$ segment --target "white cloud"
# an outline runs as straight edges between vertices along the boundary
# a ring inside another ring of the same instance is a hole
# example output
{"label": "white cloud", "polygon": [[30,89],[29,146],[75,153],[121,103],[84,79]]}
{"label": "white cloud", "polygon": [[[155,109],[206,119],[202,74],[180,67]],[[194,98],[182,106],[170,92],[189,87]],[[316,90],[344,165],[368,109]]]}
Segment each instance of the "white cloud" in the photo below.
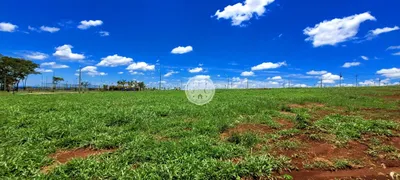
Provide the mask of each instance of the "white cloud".
{"label": "white cloud", "polygon": [[181,47],[183,46],[179,46],[175,48],[170,52],[173,54],[183,54],[193,51],[193,47],[191,46]]}
{"label": "white cloud", "polygon": [[363,82],[359,82],[360,85],[365,86],[371,86],[375,85],[375,84],[374,80],[366,80]]}
{"label": "white cloud", "polygon": [[392,68],[390,69],[382,69],[376,72],[376,73],[388,78],[400,78],[400,68]]}
{"label": "white cloud", "polygon": [[251,68],[252,71],[262,70],[269,69],[273,69],[278,68],[282,66],[286,66],[287,65],[286,62],[281,62],[275,63],[269,62],[265,62],[263,63],[258,65]]}
{"label": "white cloud", "polygon": [[148,71],[153,71],[155,69],[155,65],[150,65],[145,62],[136,62],[138,63],[133,63],[129,65],[126,69],[129,70],[133,71],[138,70],[146,71],[150,70]]}
{"label": "white cloud", "polygon": [[248,21],[255,15],[258,17],[263,15],[266,11],[265,6],[266,6],[274,2],[274,0],[245,0],[245,2],[243,3],[238,3],[234,5],[229,5],[225,7],[223,11],[217,10],[218,11],[214,14],[217,18],[218,19],[231,19],[233,27],[234,26],[238,26],[242,25],[243,22]]}
{"label": "white cloud", "polygon": [[107,31],[101,31],[99,32],[100,36],[104,36],[102,37],[107,36],[108,36],[111,34]]}
{"label": "white cloud", "polygon": [[101,62],[99,62],[96,66],[114,67],[125,65],[131,64],[133,61],[133,59],[131,58],[120,56],[117,54],[114,55],[105,57],[106,58],[102,58]]}
{"label": "white cloud", "polygon": [[38,31],[36,28],[29,26],[28,25],[28,29],[32,31]]}
{"label": "white cloud", "polygon": [[349,68],[354,66],[358,66],[362,63],[358,62],[347,62],[341,67],[345,68]]}
{"label": "white cloud", "polygon": [[392,55],[400,56],[400,52],[396,52],[398,53],[393,53]]}
{"label": "white cloud", "polygon": [[192,78],[196,79],[210,79],[210,76],[208,75],[197,75]]}
{"label": "white cloud", "polygon": [[56,32],[60,30],[60,28],[55,27],[41,26],[40,29],[42,31],[44,31],[52,33]]}
{"label": "white cloud", "polygon": [[177,74],[179,72],[174,71],[170,71],[163,76],[165,77],[169,77],[173,75],[173,74]]}
{"label": "white cloud", "polygon": [[234,77],[233,76],[232,81],[239,81],[242,80],[238,77]]}
{"label": "white cloud", "polygon": [[30,52],[30,53],[25,55],[26,58],[28,59],[39,60],[43,60],[49,57],[47,56],[49,55],[39,52]]}
{"label": "white cloud", "polygon": [[396,27],[390,28],[391,27],[378,28],[374,30],[369,31],[369,35],[368,33],[367,38],[372,38],[378,36],[379,34],[386,33],[393,31],[399,30],[400,28],[398,26],[394,26]]}
{"label": "white cloud", "polygon": [[81,60],[85,58],[86,57],[82,54],[80,54],[72,53],[72,50],[73,46],[67,44],[62,46],[56,47],[56,52],[52,55],[55,56],[61,59],[77,60]]}
{"label": "white cloud", "polygon": [[282,80],[282,77],[280,76],[275,76],[271,78],[266,78],[269,80]]}
{"label": "white cloud", "polygon": [[327,84],[331,84],[335,83],[336,80],[340,80],[340,76],[339,75],[335,75],[331,73],[327,73],[323,75],[322,76],[322,82]]}
{"label": "white cloud", "polygon": [[97,67],[93,66],[87,66],[81,69],[82,72],[87,72],[88,75],[93,76],[104,76],[108,74],[103,72],[98,72],[97,69]]}
{"label": "white cloud", "polygon": [[7,32],[14,32],[18,27],[19,26],[9,23],[5,22],[1,22],[0,25],[0,31]]}
{"label": "white cloud", "polygon": [[39,65],[42,67],[49,67],[55,69],[60,69],[69,68],[69,66],[65,65],[58,64],[55,62],[46,62]]}
{"label": "white cloud", "polygon": [[312,75],[322,75],[327,73],[329,72],[322,70],[324,71],[315,71],[313,70],[308,72],[305,74]]}
{"label": "white cloud", "polygon": [[88,28],[102,25],[104,23],[100,20],[92,20],[86,21],[88,20],[85,20],[81,21],[79,26],[78,27],[78,28],[83,30],[88,29]]}
{"label": "white cloud", "polygon": [[118,72],[119,75],[120,73],[120,75],[125,73],[123,72]]}
{"label": "white cloud", "polygon": [[245,77],[250,76],[254,76],[254,72],[250,71],[245,71],[241,73],[241,76],[247,76]]}
{"label": "white cloud", "polygon": [[400,46],[391,46],[386,49],[387,50],[393,50],[400,49]]}
{"label": "white cloud", "polygon": [[337,18],[332,20],[326,20],[320,23],[315,25],[315,27],[308,27],[302,31],[305,35],[310,36],[305,41],[312,41],[314,47],[317,47],[327,45],[335,45],[339,43],[347,41],[353,38],[358,33],[360,24],[365,21],[370,20],[376,20],[369,12],[365,12],[365,13],[353,15],[354,16],[345,17],[341,19]]}
{"label": "white cloud", "polygon": [[359,56],[364,60],[368,60],[370,59],[366,56]]}
{"label": "white cloud", "polygon": [[135,71],[133,70],[131,70],[129,71],[131,75],[144,75],[144,73]]}
{"label": "white cloud", "polygon": [[197,67],[193,69],[189,69],[189,72],[192,73],[198,73],[203,71],[203,68],[199,67]]}
{"label": "white cloud", "polygon": [[36,68],[35,70],[36,72],[45,73],[50,73],[54,71],[50,69]]}

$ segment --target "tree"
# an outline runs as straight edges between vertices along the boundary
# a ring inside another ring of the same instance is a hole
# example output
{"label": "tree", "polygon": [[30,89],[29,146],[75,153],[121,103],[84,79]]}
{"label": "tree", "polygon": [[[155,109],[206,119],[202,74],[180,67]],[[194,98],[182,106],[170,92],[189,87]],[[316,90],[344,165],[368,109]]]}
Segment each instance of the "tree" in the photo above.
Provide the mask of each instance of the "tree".
{"label": "tree", "polygon": [[53,89],[56,89],[56,84],[57,86],[58,82],[64,81],[65,80],[61,77],[59,77],[53,76]]}
{"label": "tree", "polygon": [[144,90],[145,88],[146,87],[144,82],[138,82],[138,86],[140,90]]}
{"label": "tree", "polygon": [[0,56],[0,83],[2,84],[3,90],[10,90],[9,88],[16,85],[17,91],[18,89],[18,84],[25,79],[31,74],[41,74],[35,70],[35,69],[39,67],[39,65],[31,61],[22,59],[20,58],[16,58],[4,56]]}

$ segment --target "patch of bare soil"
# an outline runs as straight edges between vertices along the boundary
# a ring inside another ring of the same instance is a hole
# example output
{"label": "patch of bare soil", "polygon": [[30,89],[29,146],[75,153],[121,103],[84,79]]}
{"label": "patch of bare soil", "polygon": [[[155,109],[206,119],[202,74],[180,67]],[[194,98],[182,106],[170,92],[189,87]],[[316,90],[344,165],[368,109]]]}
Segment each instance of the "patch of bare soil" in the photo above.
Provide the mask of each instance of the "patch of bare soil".
{"label": "patch of bare soil", "polygon": [[66,163],[73,159],[80,158],[86,158],[93,155],[98,155],[106,153],[114,152],[117,149],[110,149],[98,150],[87,148],[79,148],[79,149],[64,151],[59,151],[55,153],[50,155],[49,157],[53,158],[55,161],[55,163],[49,166],[46,166],[42,168],[41,172],[43,173],[47,173],[56,167],[61,164],[65,164]]}
{"label": "patch of bare soil", "polygon": [[[306,135],[301,135],[290,140],[301,142],[302,146],[294,150],[274,149],[273,153],[277,155],[284,155],[291,158],[291,164],[299,171],[285,172],[290,175],[295,179],[352,179],[356,178],[367,179],[383,179],[387,178],[390,172],[394,170],[400,172],[400,160],[391,160],[379,158],[374,158],[366,153],[368,149],[368,146],[357,141],[350,141],[344,146],[339,147],[327,142],[310,140]],[[357,160],[361,162],[363,166],[351,164],[348,170],[341,170],[333,172],[329,169],[306,169],[303,165],[314,162],[323,162],[328,165],[332,166],[337,159]],[[392,137],[389,141],[396,143],[400,138],[396,137]]]}
{"label": "patch of bare soil", "polygon": [[396,148],[400,150],[400,137],[393,137],[391,140],[393,144]]}
{"label": "patch of bare soil", "polygon": [[296,114],[291,112],[289,112],[281,111],[280,113],[287,116],[292,116],[292,117],[296,116]]}
{"label": "patch of bare soil", "polygon": [[375,120],[379,119],[388,120],[392,120],[400,122],[400,110],[396,109],[390,109],[372,108],[364,108],[360,110],[361,111],[351,113],[351,115],[360,115],[366,119]]}
{"label": "patch of bare soil", "polygon": [[278,119],[277,122],[282,125],[282,129],[289,129],[294,127],[294,123],[289,120],[283,119]]}
{"label": "patch of bare soil", "polygon": [[400,94],[394,94],[392,95],[384,96],[385,99],[394,100],[400,100]]}
{"label": "patch of bare soil", "polygon": [[292,172],[290,175],[296,180],[317,180],[338,179],[371,179],[384,180],[391,179],[390,174],[390,172],[400,172],[400,168],[398,167],[396,168],[371,168],[360,169],[350,170],[344,170],[332,172],[328,171],[314,170],[309,171],[305,170],[296,172]]}
{"label": "patch of bare soil", "polygon": [[260,124],[255,124],[248,123],[244,124],[240,124],[234,127],[227,130],[220,135],[221,139],[224,139],[230,136],[235,133],[242,134],[248,132],[252,132],[260,134],[264,134],[271,133],[275,130],[274,129],[266,125]]}

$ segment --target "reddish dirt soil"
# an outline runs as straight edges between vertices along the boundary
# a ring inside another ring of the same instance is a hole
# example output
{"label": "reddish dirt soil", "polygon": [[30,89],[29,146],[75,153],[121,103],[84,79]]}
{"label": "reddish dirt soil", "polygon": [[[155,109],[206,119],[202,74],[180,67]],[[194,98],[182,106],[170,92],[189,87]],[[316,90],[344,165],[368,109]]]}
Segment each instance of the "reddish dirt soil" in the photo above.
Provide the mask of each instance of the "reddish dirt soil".
{"label": "reddish dirt soil", "polygon": [[300,171],[291,173],[291,177],[292,176],[294,180],[317,180],[338,179],[371,179],[384,180],[391,179],[389,173],[394,171],[395,172],[400,172],[400,168],[385,168],[387,169],[380,168],[376,168],[378,169],[372,168],[374,169],[364,169],[348,170],[344,170],[332,172],[326,171]]}
{"label": "reddish dirt soil", "polygon": [[394,100],[400,100],[400,94],[396,94],[392,95],[384,96],[385,99]]}
{"label": "reddish dirt soil", "polygon": [[[279,155],[284,155],[292,158],[291,164],[299,171],[286,172],[286,174],[293,176],[295,180],[298,179],[335,179],[333,178],[346,179],[358,178],[365,179],[384,179],[388,177],[387,175],[392,171],[389,170],[396,170],[400,172],[400,160],[389,160],[378,158],[375,159],[367,154],[368,146],[357,141],[350,141],[343,147],[337,147],[334,145],[327,142],[319,141],[314,141],[308,138],[304,135],[300,135],[300,136],[289,139],[290,140],[301,142],[302,144],[300,148],[292,150],[286,150],[277,148],[272,150],[272,153]],[[329,165],[333,165],[336,159],[358,160],[362,162],[362,166],[353,164],[350,163],[351,169],[332,172],[328,169],[305,169],[303,165],[318,161],[323,162]],[[393,137],[391,141],[399,141],[397,138],[393,140]]]}
{"label": "reddish dirt soil", "polygon": [[278,119],[277,122],[282,125],[282,129],[289,129],[294,127],[294,123],[289,120],[283,119]]}
{"label": "reddish dirt soil", "polygon": [[396,148],[400,150],[400,137],[395,137],[391,138],[391,141]]}
{"label": "reddish dirt soil", "polygon": [[236,126],[233,128],[227,130],[220,135],[221,139],[224,139],[235,133],[239,133],[240,134],[248,132],[255,132],[253,133],[264,134],[271,133],[275,130],[270,127],[266,125],[260,124],[255,124],[247,123],[245,124],[240,124]]}
{"label": "reddish dirt soil", "polygon": [[73,150],[65,151],[59,151],[55,153],[50,155],[49,157],[53,158],[56,162],[53,164],[49,166],[43,167],[41,171],[44,173],[46,173],[50,171],[56,167],[60,164],[64,164],[73,159],[80,158],[86,158],[92,155],[97,155],[105,153],[113,152],[117,149],[98,150],[96,150],[88,148],[82,148]]}

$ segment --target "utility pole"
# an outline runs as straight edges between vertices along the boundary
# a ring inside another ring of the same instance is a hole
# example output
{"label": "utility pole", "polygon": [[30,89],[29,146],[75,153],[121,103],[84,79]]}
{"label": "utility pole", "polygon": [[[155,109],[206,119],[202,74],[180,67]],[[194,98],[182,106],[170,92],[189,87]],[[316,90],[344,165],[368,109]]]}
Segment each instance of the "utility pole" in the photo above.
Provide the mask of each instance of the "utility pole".
{"label": "utility pole", "polygon": [[340,87],[342,87],[342,79],[343,75],[342,77],[342,72],[340,72]]}
{"label": "utility pole", "polygon": [[249,86],[249,83],[248,85],[249,80],[247,78],[246,83],[247,83],[246,87],[248,90]]}
{"label": "utility pole", "polygon": [[159,67],[159,90],[161,90],[162,82],[161,84],[162,79],[161,72],[161,63],[158,57]]}
{"label": "utility pole", "polygon": [[229,88],[230,80],[228,76],[227,81],[228,81],[227,88],[228,90]]}
{"label": "utility pole", "polygon": [[78,92],[81,93],[81,79],[82,81],[81,77],[82,73],[81,74],[81,69],[83,68],[79,67],[79,74],[78,83],[79,89],[78,87]]}
{"label": "utility pole", "polygon": [[378,78],[379,86],[381,86],[381,80],[382,79]]}
{"label": "utility pole", "polygon": [[358,87],[358,74],[355,75],[356,79],[356,87]]}
{"label": "utility pole", "polygon": [[324,87],[323,86],[323,77],[321,76],[320,84],[320,88]]}

